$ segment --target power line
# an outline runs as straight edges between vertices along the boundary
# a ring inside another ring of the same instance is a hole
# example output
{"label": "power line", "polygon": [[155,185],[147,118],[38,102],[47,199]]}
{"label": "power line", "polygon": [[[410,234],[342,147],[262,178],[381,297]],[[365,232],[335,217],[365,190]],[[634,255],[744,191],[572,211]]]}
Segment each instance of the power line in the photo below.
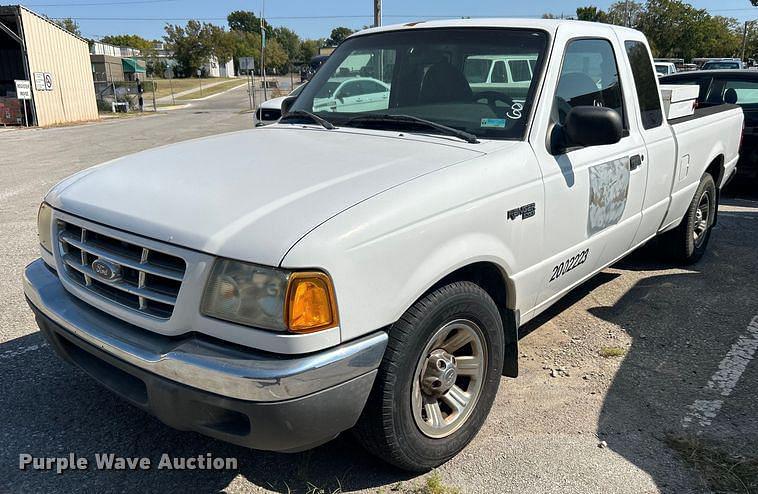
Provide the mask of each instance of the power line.
{"label": "power line", "polygon": [[[65,17],[73,20],[90,21],[112,21],[116,22],[125,21],[159,22],[200,20],[205,21],[227,21],[227,17]],[[478,15],[432,14],[428,15],[418,14],[383,14],[382,18],[401,19],[446,19],[502,17],[502,14],[486,15],[487,14]],[[267,16],[266,20],[305,20],[369,19],[373,19],[373,15],[369,14],[362,15],[338,15],[282,16]],[[145,3],[177,1],[175,0],[145,0],[129,1],[123,0],[119,2],[111,2],[110,4]],[[736,8],[734,9],[706,9],[712,12],[758,11],[758,8]],[[541,15],[520,15],[517,17],[536,18]],[[102,2],[102,4],[76,4],[79,5],[110,5]],[[50,17],[54,19],[64,19],[64,17]]]}
{"label": "power line", "polygon": [[[213,20],[218,21],[226,21],[228,17],[149,17],[65,17],[74,20],[99,21],[178,21],[201,20],[209,21]],[[363,19],[372,18],[372,15],[358,15],[356,16],[297,16],[267,17],[266,20],[294,20],[317,19]],[[64,17],[50,17],[53,19],[64,19]]]}
{"label": "power line", "polygon": [[39,4],[35,3],[29,4],[23,4],[28,7],[67,7],[100,6],[123,5],[150,4],[176,2],[180,0],[115,0],[117,1],[95,2],[69,3],[59,3]]}
{"label": "power line", "polygon": [[24,4],[29,7],[69,7],[92,6],[128,5],[164,3],[175,2],[179,0],[120,0],[118,1],[110,1],[98,3],[96,2],[74,3],[64,3],[42,4]]}

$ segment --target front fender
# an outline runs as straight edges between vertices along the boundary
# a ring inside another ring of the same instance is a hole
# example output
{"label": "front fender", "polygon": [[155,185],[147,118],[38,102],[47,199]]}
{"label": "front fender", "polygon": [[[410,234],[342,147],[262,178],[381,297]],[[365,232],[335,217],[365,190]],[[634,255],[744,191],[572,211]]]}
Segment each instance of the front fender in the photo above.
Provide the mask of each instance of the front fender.
{"label": "front fender", "polygon": [[[469,232],[446,240],[429,253],[419,265],[409,267],[413,270],[408,275],[397,296],[397,306],[393,315],[393,320],[397,320],[403,313],[431,287],[452,273],[464,267],[480,262],[488,262],[498,267],[506,284],[507,307],[515,308],[517,293],[509,274],[513,271],[511,267],[515,261],[513,253],[501,240],[494,236],[479,232]],[[461,253],[476,253],[476,255],[462,256]]]}
{"label": "front fender", "polygon": [[[319,226],[294,246],[282,260],[282,268],[319,268],[329,273],[334,283],[339,313],[342,342],[374,330],[391,325],[434,284],[459,268],[482,261],[497,265],[507,281],[507,307],[519,307],[519,287],[512,283],[513,275],[538,262],[542,242],[542,186],[538,168],[528,147],[512,146],[507,156],[490,155],[447,168],[387,191],[355,206]],[[536,214],[526,219],[508,219],[507,211],[536,202]]]}

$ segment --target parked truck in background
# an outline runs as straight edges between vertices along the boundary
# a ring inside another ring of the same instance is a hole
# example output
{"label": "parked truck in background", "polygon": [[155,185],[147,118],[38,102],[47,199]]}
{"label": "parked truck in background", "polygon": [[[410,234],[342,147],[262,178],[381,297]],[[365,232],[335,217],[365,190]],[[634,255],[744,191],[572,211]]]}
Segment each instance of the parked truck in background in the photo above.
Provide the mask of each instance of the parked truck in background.
{"label": "parked truck in background", "polygon": [[[281,122],[264,128],[214,136],[150,150],[82,171],[49,191],[39,211],[40,259],[26,267],[23,288],[41,329],[61,357],[76,364],[108,388],[169,425],[249,447],[277,451],[297,451],[320,445],[350,428],[371,453],[403,469],[426,470],[447,461],[470,442],[485,421],[503,375],[517,377],[518,329],[575,287],[654,237],[680,263],[695,263],[704,253],[716,218],[720,190],[735,171],[743,114],[735,105],[718,105],[669,122],[665,117],[649,47],[639,31],[604,24],[549,20],[482,19],[424,22],[365,30],[350,37],[337,49],[296,99],[285,101]],[[360,59],[370,75],[389,87],[389,96],[359,107],[317,107],[319,93]],[[472,82],[466,76],[467,60],[530,60],[528,85]]]}

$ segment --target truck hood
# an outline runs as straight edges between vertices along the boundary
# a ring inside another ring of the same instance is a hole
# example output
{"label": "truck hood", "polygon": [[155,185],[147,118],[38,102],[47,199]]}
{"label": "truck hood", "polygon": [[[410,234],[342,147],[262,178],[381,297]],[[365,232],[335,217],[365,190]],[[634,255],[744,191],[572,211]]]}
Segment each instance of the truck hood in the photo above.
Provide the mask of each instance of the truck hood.
{"label": "truck hood", "polygon": [[244,131],[184,142],[134,154],[83,171],[65,180],[52,189],[45,200],[54,207],[74,215],[140,235],[224,257],[277,266],[289,248],[316,226],[359,202],[397,185],[441,168],[479,156],[481,151],[468,149],[444,138],[402,137],[397,134],[360,131],[356,129],[325,130],[290,126]]}

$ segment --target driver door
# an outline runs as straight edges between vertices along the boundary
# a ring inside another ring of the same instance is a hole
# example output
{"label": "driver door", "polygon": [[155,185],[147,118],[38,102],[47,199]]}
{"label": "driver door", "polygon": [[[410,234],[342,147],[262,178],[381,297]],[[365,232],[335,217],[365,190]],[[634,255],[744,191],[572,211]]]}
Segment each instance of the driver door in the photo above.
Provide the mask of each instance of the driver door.
{"label": "driver door", "polygon": [[[624,51],[610,28],[605,36],[588,38],[576,26],[566,25],[559,28],[554,46],[566,46],[565,52],[552,54],[558,59],[549,64],[548,80],[545,87],[554,89],[543,94],[540,105],[541,111],[530,139],[542,170],[545,201],[545,240],[542,247],[544,263],[534,273],[537,294],[535,312],[539,312],[571,288],[626,252],[630,247],[640,223],[646,180],[644,167],[633,166],[639,160],[645,160],[645,146],[630,110],[635,108],[634,89],[624,87],[622,73],[626,73],[626,67],[622,66]],[[616,144],[573,148],[555,155],[550,148],[549,137],[555,125],[564,125],[568,112],[574,107],[584,105],[605,106],[619,113],[624,123],[623,137]]]}

